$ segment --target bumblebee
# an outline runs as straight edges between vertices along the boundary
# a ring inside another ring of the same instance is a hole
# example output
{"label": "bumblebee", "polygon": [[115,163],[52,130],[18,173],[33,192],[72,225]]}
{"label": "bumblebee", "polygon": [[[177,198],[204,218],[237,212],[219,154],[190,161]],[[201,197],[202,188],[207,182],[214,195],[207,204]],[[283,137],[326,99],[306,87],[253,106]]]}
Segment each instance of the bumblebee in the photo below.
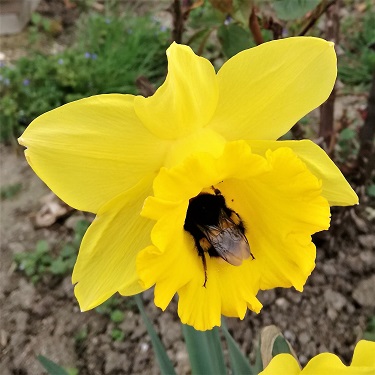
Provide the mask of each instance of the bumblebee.
{"label": "bumblebee", "polygon": [[245,226],[239,215],[234,211],[227,207],[226,202],[224,197],[218,189],[212,187],[214,194],[206,193],[201,193],[190,200],[184,225],[184,229],[192,235],[199,255],[202,259],[205,277],[203,286],[206,287],[207,277],[206,252],[211,257],[220,257],[230,264],[237,266],[241,265],[244,260],[250,257],[254,258],[245,235]]}

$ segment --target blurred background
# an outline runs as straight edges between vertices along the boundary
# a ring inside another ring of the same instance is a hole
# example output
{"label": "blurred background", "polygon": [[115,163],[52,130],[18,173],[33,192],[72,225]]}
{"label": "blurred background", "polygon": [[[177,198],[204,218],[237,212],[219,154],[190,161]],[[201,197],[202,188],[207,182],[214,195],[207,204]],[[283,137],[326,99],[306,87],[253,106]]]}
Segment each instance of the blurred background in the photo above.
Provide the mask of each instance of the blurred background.
{"label": "blurred background", "polygon": [[[230,57],[242,50],[270,40],[299,35],[318,36],[336,42],[339,72],[335,89],[325,104],[302,119],[282,138],[289,139],[309,138],[324,148],[340,168],[360,197],[359,207],[333,208],[331,229],[313,237],[317,247],[317,266],[302,293],[280,289],[261,292],[259,298],[265,306],[259,316],[249,311],[244,321],[227,319],[228,328],[245,353],[253,360],[261,328],[270,324],[277,325],[295,349],[302,365],[319,352],[328,351],[338,354],[345,363],[349,362],[356,341],[362,338],[375,340],[375,235],[374,231],[375,211],[374,141],[375,127],[375,17],[373,1],[328,0],[210,0],[131,1],[121,0],[0,0],[0,131],[1,185],[0,342],[0,374],[42,374],[43,370],[36,357],[41,354],[69,369],[71,374],[159,374],[148,334],[133,299],[116,295],[99,307],[82,314],[74,297],[71,276],[80,242],[93,216],[70,208],[58,199],[34,174],[26,162],[16,140],[26,126],[40,114],[70,101],[96,94],[113,92],[151,95],[165,78],[167,66],[165,50],[173,40],[190,45],[196,53],[209,59],[217,70]],[[146,308],[179,374],[190,374],[190,368],[174,300],[164,313],[154,307],[152,290],[142,294]]]}

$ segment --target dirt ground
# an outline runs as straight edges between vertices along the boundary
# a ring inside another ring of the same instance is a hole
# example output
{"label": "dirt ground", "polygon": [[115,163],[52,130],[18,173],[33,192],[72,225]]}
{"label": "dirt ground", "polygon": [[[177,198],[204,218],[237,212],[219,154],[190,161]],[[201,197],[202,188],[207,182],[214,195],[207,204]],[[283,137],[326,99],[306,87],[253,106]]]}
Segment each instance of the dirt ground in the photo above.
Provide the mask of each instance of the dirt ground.
{"label": "dirt ground", "polygon": [[[20,148],[0,145],[1,170],[0,187],[21,183],[21,189],[13,198],[1,200],[0,232],[1,248],[0,280],[0,375],[27,375],[42,374],[43,370],[36,357],[41,354],[65,367],[77,368],[82,375],[147,374],[159,374],[158,368],[151,344],[140,316],[130,299],[122,298],[125,315],[123,322],[117,325],[107,316],[94,311],[80,313],[69,275],[62,278],[47,277],[35,285],[17,268],[14,259],[14,254],[34,250],[38,240],[47,240],[53,250],[72,239],[74,224],[85,215],[78,211],[45,228],[36,228],[35,217],[43,205],[42,201],[49,192],[48,188],[37,178],[27,164]],[[355,343],[362,337],[369,319],[375,314],[375,243],[374,222],[365,221],[368,202],[364,201],[356,208],[333,209],[332,230],[314,238],[317,245],[317,265],[307,283],[303,294],[291,289],[277,289],[260,293],[259,297],[265,306],[259,315],[249,312],[242,323],[237,319],[227,319],[228,328],[245,353],[253,360],[261,329],[267,325],[274,324],[278,326],[295,349],[302,364],[318,353],[328,351],[338,354],[346,364],[350,361]],[[143,296],[148,313],[159,333],[178,374],[190,374],[190,367],[176,311],[176,301],[172,302],[166,312],[162,312],[153,305],[153,291],[147,291]],[[358,109],[363,107],[364,100],[349,97],[338,102],[337,112],[350,108],[349,116],[358,116]],[[115,327],[124,332],[124,339],[117,341],[112,338],[111,333]],[[77,15],[68,12],[61,20],[69,27]],[[13,43],[23,44],[24,38],[9,40],[9,52]],[[54,1],[41,2],[42,11],[49,12],[48,4]]]}

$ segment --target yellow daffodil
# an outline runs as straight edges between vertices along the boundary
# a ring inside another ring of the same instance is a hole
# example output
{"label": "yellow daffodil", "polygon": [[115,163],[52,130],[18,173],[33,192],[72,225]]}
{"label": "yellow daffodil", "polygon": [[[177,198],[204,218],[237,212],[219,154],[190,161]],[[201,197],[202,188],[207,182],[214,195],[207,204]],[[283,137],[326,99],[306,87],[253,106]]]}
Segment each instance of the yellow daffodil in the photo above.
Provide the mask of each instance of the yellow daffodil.
{"label": "yellow daffodil", "polygon": [[[310,141],[277,141],[296,121],[326,100],[332,89],[336,76],[336,57],[332,43],[317,38],[297,37],[267,43],[239,53],[224,64],[217,74],[209,61],[194,54],[189,47],[173,43],[168,50],[168,75],[163,85],[150,98],[128,95],[100,95],[70,103],[40,116],[26,130],[18,142],[27,147],[26,157],[32,168],[58,196],[77,209],[97,213],[96,218],[84,237],[73,274],[76,296],[83,311],[94,308],[118,291],[123,295],[134,295],[155,285],[155,304],[165,310],[175,293],[179,295],[178,311],[182,322],[203,330],[219,325],[221,314],[243,318],[248,307],[257,313],[262,307],[256,296],[259,289],[293,286],[300,291],[315,265],[315,248],[311,241],[311,234],[329,227],[329,205],[352,205],[358,202],[357,197],[338,169],[321,148]],[[187,211],[198,205],[198,211],[207,209],[199,203],[203,195],[205,200],[208,194],[221,204],[221,226],[191,223],[202,237],[197,239],[187,222]]]}
{"label": "yellow daffodil", "polygon": [[289,354],[280,354],[274,357],[269,364],[259,375],[300,375],[333,375],[375,375],[375,342],[362,340],[357,343],[354,351],[352,361],[350,366],[345,366],[342,362],[336,355],[329,353],[323,353],[316,356],[309,361],[305,367],[301,370],[299,365],[295,358]]}

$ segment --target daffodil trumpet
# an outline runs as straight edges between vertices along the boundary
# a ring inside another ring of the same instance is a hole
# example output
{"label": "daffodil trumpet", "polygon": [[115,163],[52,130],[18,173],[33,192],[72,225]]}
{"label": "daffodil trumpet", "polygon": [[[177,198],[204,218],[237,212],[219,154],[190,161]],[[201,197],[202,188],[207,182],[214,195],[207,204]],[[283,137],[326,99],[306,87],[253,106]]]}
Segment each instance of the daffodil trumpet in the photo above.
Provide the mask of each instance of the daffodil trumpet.
{"label": "daffodil trumpet", "polygon": [[[196,55],[189,47],[173,43],[167,51],[169,75],[152,97],[112,94],[95,96],[70,103],[42,115],[31,123],[19,140],[26,148],[25,155],[32,168],[58,196],[74,208],[95,213],[96,217],[83,239],[72,277],[76,297],[83,311],[96,307],[117,292],[127,296],[136,294],[154,286],[155,304],[164,310],[177,292],[179,297],[178,312],[182,322],[204,331],[220,324],[221,315],[243,318],[248,308],[260,312],[261,304],[255,296],[260,289],[294,286],[300,292],[314,267],[316,250],[310,235],[329,228],[331,205],[352,205],[358,203],[358,198],[339,170],[322,149],[309,140],[295,141],[278,141],[298,120],[327,99],[336,80],[336,57],[333,44],[322,39],[310,37],[296,37],[269,42],[241,52],[227,61],[217,73],[209,61]],[[204,194],[221,195],[220,215],[212,222],[193,222],[198,234],[186,222],[190,203]]]}

